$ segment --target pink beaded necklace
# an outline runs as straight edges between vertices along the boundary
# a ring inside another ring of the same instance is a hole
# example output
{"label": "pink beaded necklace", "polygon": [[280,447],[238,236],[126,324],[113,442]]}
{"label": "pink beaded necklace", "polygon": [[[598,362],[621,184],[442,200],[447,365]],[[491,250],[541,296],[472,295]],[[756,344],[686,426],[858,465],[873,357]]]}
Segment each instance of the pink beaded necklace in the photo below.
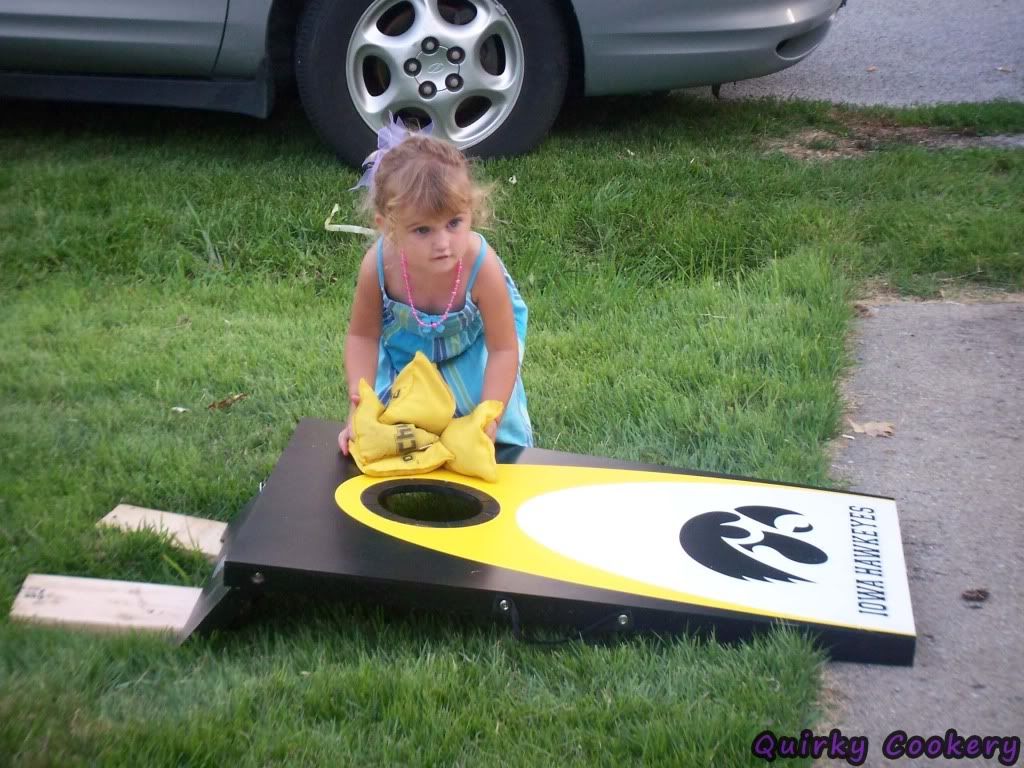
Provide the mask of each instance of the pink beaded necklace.
{"label": "pink beaded necklace", "polygon": [[456,280],[447,306],[441,318],[437,321],[428,323],[421,320],[419,316],[419,312],[415,307],[408,276],[407,267],[407,260],[403,249],[400,254],[403,277],[405,283],[406,293],[413,316],[419,326],[434,329],[441,325],[445,322],[449,315],[460,285],[463,265],[463,260],[460,256],[458,263]]}

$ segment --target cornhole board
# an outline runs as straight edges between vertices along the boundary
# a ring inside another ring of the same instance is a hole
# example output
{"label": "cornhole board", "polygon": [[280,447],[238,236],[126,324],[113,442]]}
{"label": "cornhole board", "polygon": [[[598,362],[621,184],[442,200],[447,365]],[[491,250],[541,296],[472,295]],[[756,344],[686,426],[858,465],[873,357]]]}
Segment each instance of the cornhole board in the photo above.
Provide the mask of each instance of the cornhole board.
{"label": "cornhole board", "polygon": [[[611,460],[590,456],[498,445],[498,479],[494,484],[443,470],[404,479],[365,477],[336,447],[341,423],[304,419],[260,492],[228,526],[219,560],[179,638],[225,626],[242,603],[271,590],[404,603],[422,609],[452,610],[509,620],[523,627],[559,626],[579,629],[603,624],[620,631],[711,632],[720,640],[738,640],[780,624],[808,630],[837,659],[908,665],[914,660],[915,631],[896,507],[892,499]],[[469,502],[461,519],[432,524],[391,512],[394,493],[453,494]]]}

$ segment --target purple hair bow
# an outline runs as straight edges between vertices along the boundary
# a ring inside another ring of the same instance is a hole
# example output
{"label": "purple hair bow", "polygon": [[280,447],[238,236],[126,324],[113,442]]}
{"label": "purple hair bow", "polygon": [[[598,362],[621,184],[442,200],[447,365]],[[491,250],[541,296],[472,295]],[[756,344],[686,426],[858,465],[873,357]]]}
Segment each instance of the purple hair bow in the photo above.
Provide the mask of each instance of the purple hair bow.
{"label": "purple hair bow", "polygon": [[[391,149],[398,145],[408,137],[411,133],[400,118],[389,113],[389,120],[377,133],[377,149],[369,154],[363,162],[361,169],[363,173],[356,185],[350,189],[355,190],[361,187],[371,188],[377,170],[383,156]],[[420,132],[427,135],[431,133],[432,123]]]}

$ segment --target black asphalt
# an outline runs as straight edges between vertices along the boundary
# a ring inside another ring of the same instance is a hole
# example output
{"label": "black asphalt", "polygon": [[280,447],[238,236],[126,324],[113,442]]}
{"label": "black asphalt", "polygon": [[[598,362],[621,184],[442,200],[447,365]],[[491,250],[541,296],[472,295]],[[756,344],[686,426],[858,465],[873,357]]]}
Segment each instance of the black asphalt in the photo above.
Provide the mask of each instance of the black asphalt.
{"label": "black asphalt", "polygon": [[793,67],[763,78],[722,86],[721,95],[725,100],[767,96],[834,101],[847,103],[903,106],[918,103],[986,101],[1000,99],[1024,102],[1024,3],[1019,0],[850,0],[838,14],[825,41],[808,58]]}

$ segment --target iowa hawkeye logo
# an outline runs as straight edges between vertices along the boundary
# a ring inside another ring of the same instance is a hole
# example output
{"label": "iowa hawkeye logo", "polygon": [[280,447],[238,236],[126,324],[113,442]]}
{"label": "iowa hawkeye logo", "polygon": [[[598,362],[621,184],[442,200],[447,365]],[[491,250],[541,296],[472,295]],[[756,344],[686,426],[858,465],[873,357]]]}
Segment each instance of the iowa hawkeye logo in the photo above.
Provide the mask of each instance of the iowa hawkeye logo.
{"label": "iowa hawkeye logo", "polygon": [[[719,573],[741,580],[773,580],[785,582],[810,581],[782,570],[757,559],[758,550],[766,548],[795,563],[814,565],[826,562],[828,558],[825,552],[804,540],[768,529],[777,529],[776,523],[781,517],[800,514],[782,508],[766,506],[739,506],[732,512],[716,511],[700,514],[686,522],[680,531],[680,543],[684,551],[698,563]],[[809,533],[813,527],[809,524],[791,529],[791,534]],[[737,540],[754,538],[746,543]]]}

